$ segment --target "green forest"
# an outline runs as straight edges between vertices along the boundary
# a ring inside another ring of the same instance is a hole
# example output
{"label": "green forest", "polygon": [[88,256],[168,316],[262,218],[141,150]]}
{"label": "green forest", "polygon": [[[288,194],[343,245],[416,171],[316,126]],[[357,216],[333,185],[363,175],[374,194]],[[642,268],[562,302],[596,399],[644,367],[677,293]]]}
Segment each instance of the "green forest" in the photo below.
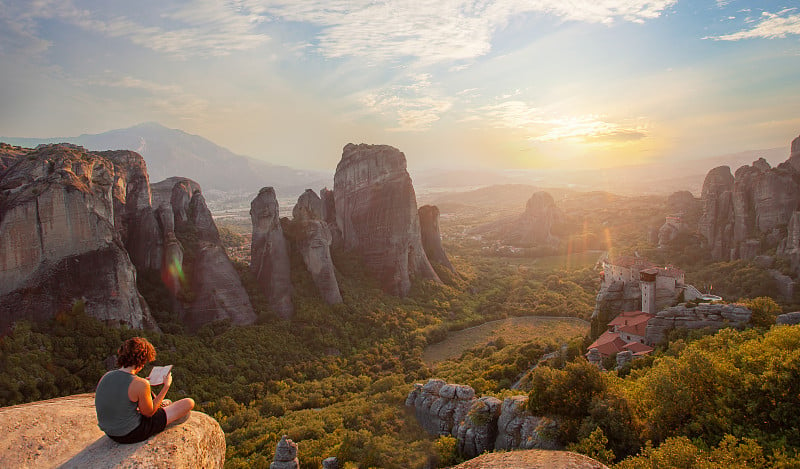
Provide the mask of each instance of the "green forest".
{"label": "green forest", "polygon": [[[715,334],[677,331],[649,357],[634,361],[619,371],[601,372],[582,358],[590,337],[577,336],[565,342],[536,340],[508,343],[502,340],[476,344],[457,358],[431,365],[422,360],[424,348],[445,338],[450,333],[493,320],[519,316],[567,316],[588,319],[593,311],[600,272],[594,268],[599,253],[552,257],[488,255],[467,241],[445,245],[459,274],[443,276],[446,283],[416,282],[409,297],[399,298],[384,294],[357,258],[346,252],[332,252],[345,303],[331,306],[321,301],[299,257],[292,259],[295,317],[283,321],[270,311],[246,265],[236,265],[259,316],[258,324],[242,327],[223,322],[209,324],[196,331],[185,331],[166,299],[166,291],[155,276],[139,274],[139,286],[163,332],[108,327],[87,315],[80,301],[45,323],[18,322],[0,341],[0,407],[92,391],[122,340],[142,334],[154,344],[158,353],[155,364],[173,364],[174,383],[168,398],[191,397],[222,426],[227,438],[226,468],[268,468],[282,434],[298,443],[301,468],[318,468],[325,457],[336,456],[347,467],[408,468],[451,465],[461,460],[450,437],[429,437],[402,405],[413,385],[434,378],[472,386],[478,394],[501,398],[527,393],[531,412],[559,421],[558,440],[567,448],[623,468],[800,467],[800,326],[774,326],[774,316],[797,305],[775,303],[772,283],[764,283],[760,270],[748,263],[718,263],[692,254],[697,247],[691,238],[656,253],[641,237],[629,236],[623,245],[645,251],[658,263],[687,256],[687,283],[698,280],[743,293],[730,299],[748,301],[756,312],[753,326],[741,331],[726,329]],[[565,352],[532,370],[519,391],[508,388],[546,354],[564,347]],[[222,229],[226,243],[241,242],[234,231]],[[642,208],[640,216],[653,216]]]}

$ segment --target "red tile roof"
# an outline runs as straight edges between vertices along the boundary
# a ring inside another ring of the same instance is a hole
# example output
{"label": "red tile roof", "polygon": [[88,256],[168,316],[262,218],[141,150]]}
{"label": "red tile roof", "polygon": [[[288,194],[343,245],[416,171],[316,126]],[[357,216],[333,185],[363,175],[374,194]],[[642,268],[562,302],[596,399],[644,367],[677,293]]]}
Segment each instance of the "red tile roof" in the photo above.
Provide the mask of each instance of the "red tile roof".
{"label": "red tile roof", "polygon": [[599,352],[603,357],[607,357],[624,350],[626,343],[619,335],[620,334],[606,331],[594,342],[586,349],[590,350],[593,348],[597,348]]}
{"label": "red tile roof", "polygon": [[648,321],[656,315],[639,311],[630,311],[626,312],[622,312],[607,325],[611,326],[615,326],[615,330],[641,336],[645,336],[646,328]]}
{"label": "red tile roof", "polygon": [[630,342],[624,346],[624,349],[632,352],[633,354],[638,356],[647,354],[653,351],[653,347],[637,342]]}

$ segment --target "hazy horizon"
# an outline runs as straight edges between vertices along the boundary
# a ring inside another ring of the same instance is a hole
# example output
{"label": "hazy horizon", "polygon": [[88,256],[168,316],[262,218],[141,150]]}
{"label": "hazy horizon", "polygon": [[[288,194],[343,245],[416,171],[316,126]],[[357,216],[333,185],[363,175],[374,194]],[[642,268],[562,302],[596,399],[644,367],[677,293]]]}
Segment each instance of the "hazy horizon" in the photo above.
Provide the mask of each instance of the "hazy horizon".
{"label": "hazy horizon", "polygon": [[203,137],[242,155],[297,168],[334,168],[346,142],[390,144],[405,152],[410,168],[493,168],[515,170],[565,170],[655,164],[764,149],[785,148],[800,131],[800,10],[783,1],[752,2],[715,0],[692,2],[676,0],[542,1],[344,2],[245,0],[223,4],[201,0],[178,2],[96,3],[78,0],[0,1],[0,59],[3,108],[0,135],[37,138],[94,134],[151,121]]}

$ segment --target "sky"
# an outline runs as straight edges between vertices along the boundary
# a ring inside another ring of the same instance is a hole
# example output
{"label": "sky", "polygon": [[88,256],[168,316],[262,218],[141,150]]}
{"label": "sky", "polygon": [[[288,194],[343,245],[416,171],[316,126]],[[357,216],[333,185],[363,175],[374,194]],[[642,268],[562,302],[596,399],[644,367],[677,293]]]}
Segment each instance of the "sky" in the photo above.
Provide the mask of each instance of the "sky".
{"label": "sky", "polygon": [[405,153],[411,168],[588,169],[696,158],[763,148],[787,147],[800,130],[800,1],[674,0],[184,0],[0,0],[0,136],[42,138],[97,133],[151,121],[205,137],[240,154],[301,168],[334,169],[347,142],[394,145]]}

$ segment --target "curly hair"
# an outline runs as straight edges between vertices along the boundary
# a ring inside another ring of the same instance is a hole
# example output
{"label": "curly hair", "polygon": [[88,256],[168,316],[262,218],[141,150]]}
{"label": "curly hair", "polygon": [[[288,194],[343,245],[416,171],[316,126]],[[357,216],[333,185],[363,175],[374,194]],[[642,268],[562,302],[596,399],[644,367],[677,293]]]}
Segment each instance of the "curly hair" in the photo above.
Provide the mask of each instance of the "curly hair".
{"label": "curly hair", "polygon": [[156,356],[155,348],[147,339],[140,337],[134,337],[125,341],[120,347],[117,352],[117,365],[124,368],[129,366],[140,367],[154,360]]}

